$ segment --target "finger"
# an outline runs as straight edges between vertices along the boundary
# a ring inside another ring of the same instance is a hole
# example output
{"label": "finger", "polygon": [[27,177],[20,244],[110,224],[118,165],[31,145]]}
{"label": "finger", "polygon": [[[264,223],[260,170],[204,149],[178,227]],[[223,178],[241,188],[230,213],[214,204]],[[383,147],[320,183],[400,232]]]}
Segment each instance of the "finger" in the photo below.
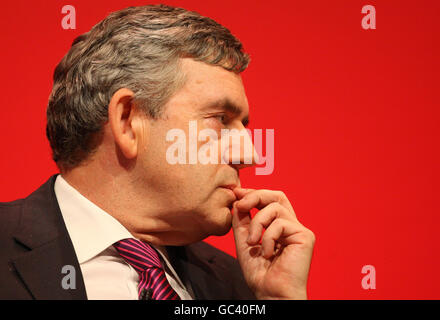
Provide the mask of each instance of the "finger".
{"label": "finger", "polygon": [[255,191],[255,189],[252,189],[246,188],[237,187],[233,189],[233,191],[238,199],[242,199],[245,195],[253,191]]}
{"label": "finger", "polygon": [[292,219],[292,215],[287,209],[277,202],[273,202],[258,212],[250,222],[248,242],[251,245],[257,244],[261,237],[264,228],[266,228],[277,218]]}
{"label": "finger", "polygon": [[270,258],[274,253],[275,244],[278,242],[282,243],[284,245],[295,244],[299,244],[307,246],[313,248],[314,242],[314,234],[310,230],[306,228],[298,222],[295,222],[279,218],[273,221],[266,230],[262,238],[262,253],[265,258]]}
{"label": "finger", "polygon": [[268,259],[272,257],[274,253],[276,243],[285,232],[286,225],[286,221],[282,219],[277,219],[270,224],[263,236],[261,246],[262,251],[261,251],[264,258]]}
{"label": "finger", "polygon": [[242,197],[237,203],[237,208],[241,211],[249,211],[253,208],[261,209],[269,204],[274,202],[278,202],[285,207],[295,215],[293,208],[290,203],[288,199],[284,193],[280,191],[264,190],[256,190],[249,192]]}

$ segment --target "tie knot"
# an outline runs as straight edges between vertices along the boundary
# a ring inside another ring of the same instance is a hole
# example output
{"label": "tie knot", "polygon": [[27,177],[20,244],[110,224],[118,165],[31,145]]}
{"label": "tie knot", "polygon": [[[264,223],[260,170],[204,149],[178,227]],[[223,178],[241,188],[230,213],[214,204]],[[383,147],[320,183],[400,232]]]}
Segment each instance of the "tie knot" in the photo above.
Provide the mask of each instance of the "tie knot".
{"label": "tie knot", "polygon": [[155,249],[147,243],[134,239],[124,239],[117,242],[113,245],[118,252],[124,259],[127,262],[140,273],[148,269],[153,268],[157,268],[162,269],[162,265],[160,261],[159,256]]}

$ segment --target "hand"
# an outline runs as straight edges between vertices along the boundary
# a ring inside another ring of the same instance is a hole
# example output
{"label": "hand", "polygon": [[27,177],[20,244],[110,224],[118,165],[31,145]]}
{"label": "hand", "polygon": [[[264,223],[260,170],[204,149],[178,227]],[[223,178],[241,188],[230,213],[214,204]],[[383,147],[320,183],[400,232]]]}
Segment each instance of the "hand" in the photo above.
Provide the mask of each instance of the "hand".
{"label": "hand", "polygon": [[[234,202],[232,224],[236,245],[237,257],[247,283],[258,299],[307,299],[307,281],[315,240],[314,234],[299,222],[291,205],[285,194],[279,191],[246,189],[235,187],[234,192],[238,200]],[[253,207],[261,210],[251,219],[250,212]],[[266,228],[263,237],[261,232]]]}

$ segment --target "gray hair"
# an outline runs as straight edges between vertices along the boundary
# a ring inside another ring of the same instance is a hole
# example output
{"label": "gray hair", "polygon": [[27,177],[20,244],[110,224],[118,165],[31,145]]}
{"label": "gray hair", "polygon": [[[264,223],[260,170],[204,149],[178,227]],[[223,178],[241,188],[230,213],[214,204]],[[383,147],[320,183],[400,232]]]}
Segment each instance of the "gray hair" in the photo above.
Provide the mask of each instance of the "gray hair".
{"label": "gray hair", "polygon": [[239,73],[246,69],[250,58],[243,50],[241,42],[226,28],[209,18],[188,10],[162,5],[149,5],[138,7],[131,7],[112,13],[86,33],[81,35],[74,40],[70,49],[55,69],[53,77],[54,82],[47,109],[47,121],[46,134],[52,149],[52,158],[60,169],[68,170],[77,166],[91,155],[97,149],[102,133],[102,127],[108,118],[108,105],[113,94],[121,88],[128,88],[134,92],[133,102],[151,118],[156,119],[161,115],[163,106],[177,89],[183,85],[184,79],[178,67],[179,58],[189,57],[213,65],[220,66],[229,71]]}

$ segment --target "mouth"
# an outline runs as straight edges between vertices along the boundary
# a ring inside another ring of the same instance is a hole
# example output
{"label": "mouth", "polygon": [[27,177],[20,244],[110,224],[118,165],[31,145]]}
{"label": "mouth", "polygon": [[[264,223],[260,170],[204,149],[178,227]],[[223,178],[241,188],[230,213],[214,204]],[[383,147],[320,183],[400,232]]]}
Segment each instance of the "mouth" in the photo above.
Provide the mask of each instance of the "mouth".
{"label": "mouth", "polygon": [[233,191],[237,186],[236,184],[228,184],[226,185],[219,186],[219,189],[225,190],[225,192],[229,194],[230,198],[230,201],[228,201],[228,207],[231,211],[232,209],[233,203],[238,199]]}
{"label": "mouth", "polygon": [[220,186],[222,188],[228,189],[232,191],[232,190],[236,188],[238,186],[235,184],[229,184]]}

